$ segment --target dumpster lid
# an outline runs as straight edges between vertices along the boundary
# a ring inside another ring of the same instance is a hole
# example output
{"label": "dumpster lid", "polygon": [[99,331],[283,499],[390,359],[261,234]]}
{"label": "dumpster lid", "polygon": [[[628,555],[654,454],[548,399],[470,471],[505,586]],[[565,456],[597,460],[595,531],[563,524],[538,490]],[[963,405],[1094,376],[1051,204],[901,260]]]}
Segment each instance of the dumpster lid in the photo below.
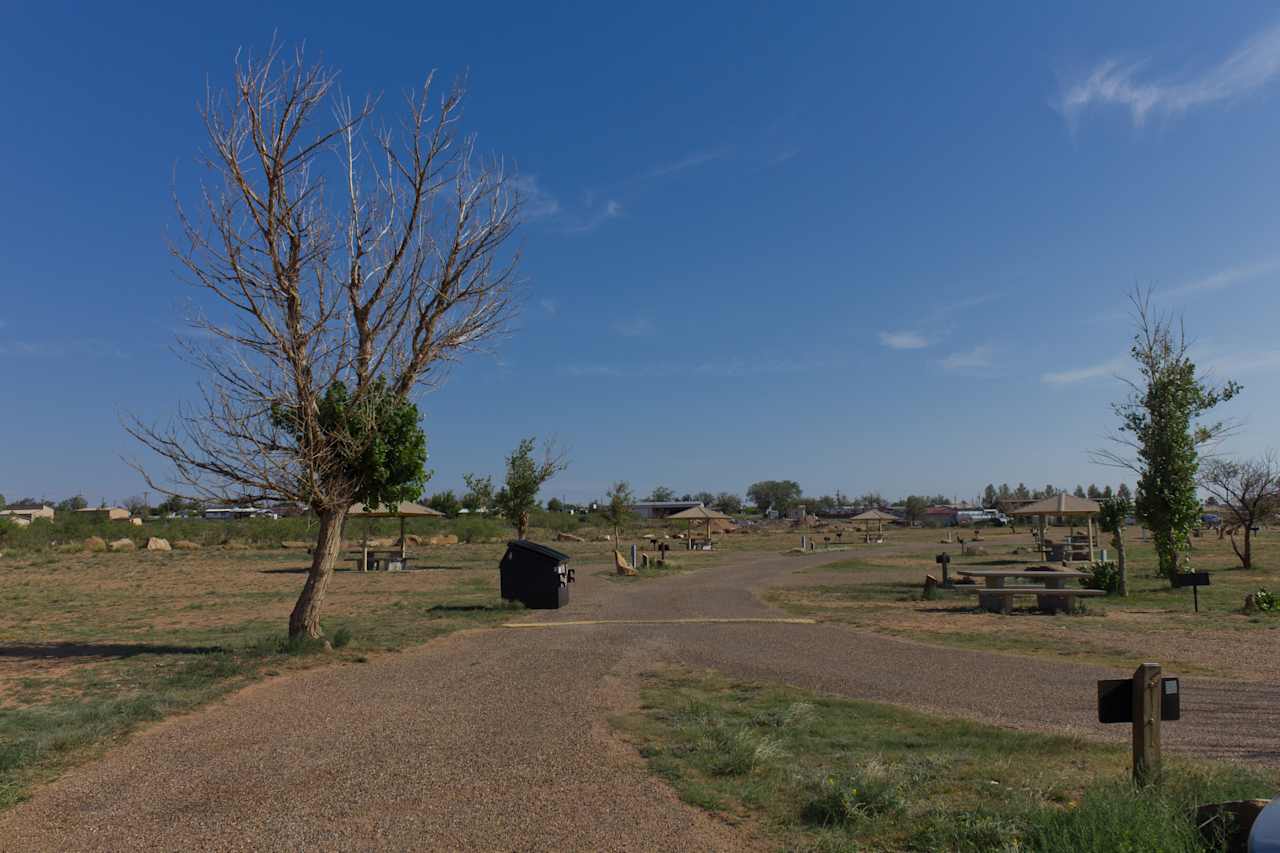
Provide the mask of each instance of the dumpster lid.
{"label": "dumpster lid", "polygon": [[565,562],[571,559],[570,555],[564,553],[545,545],[527,540],[512,540],[508,542],[509,548],[517,548],[534,552],[555,560],[561,562]]}

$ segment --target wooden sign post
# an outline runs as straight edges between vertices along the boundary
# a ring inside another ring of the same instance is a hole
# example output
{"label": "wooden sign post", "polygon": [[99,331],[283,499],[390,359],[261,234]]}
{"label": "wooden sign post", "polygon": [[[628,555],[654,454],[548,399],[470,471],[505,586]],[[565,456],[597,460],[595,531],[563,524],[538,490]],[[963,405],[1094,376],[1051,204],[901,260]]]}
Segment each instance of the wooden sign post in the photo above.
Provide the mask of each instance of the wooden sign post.
{"label": "wooden sign post", "polygon": [[1156,663],[1144,663],[1138,667],[1133,676],[1133,774],[1135,782],[1144,786],[1158,776],[1161,762],[1161,727],[1162,689],[1161,666]]}
{"label": "wooden sign post", "polygon": [[1180,691],[1179,678],[1162,678],[1160,665],[1156,663],[1144,663],[1138,667],[1131,679],[1102,680],[1098,682],[1098,718],[1101,723],[1132,723],[1133,776],[1136,783],[1144,785],[1154,781],[1159,775],[1161,763],[1161,720],[1180,720]]}

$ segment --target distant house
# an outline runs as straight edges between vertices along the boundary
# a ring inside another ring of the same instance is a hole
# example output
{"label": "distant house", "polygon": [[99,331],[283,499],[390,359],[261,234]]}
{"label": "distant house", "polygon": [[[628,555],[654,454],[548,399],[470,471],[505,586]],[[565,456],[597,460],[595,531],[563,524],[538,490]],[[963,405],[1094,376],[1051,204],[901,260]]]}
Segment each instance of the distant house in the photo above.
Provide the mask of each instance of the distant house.
{"label": "distant house", "polygon": [[117,507],[102,507],[100,508],[85,508],[76,510],[78,517],[88,518],[93,521],[126,521],[130,518],[130,513],[128,509]]}
{"label": "distant house", "polygon": [[652,519],[661,519],[676,513],[689,509],[703,506],[703,502],[699,501],[642,501],[634,504],[630,507],[630,511],[641,518]]}
{"label": "distant house", "polygon": [[281,516],[275,510],[246,506],[215,506],[206,508],[203,513],[203,518],[210,520],[229,520],[249,518],[262,518],[277,519]]}
{"label": "distant house", "polygon": [[0,516],[20,525],[27,525],[39,518],[52,520],[56,515],[53,507],[39,503],[31,504],[11,504],[0,510]]}
{"label": "distant house", "polygon": [[922,520],[926,525],[937,526],[952,526],[956,524],[957,520],[957,512],[956,508],[950,506],[936,505],[927,508],[924,512]]}

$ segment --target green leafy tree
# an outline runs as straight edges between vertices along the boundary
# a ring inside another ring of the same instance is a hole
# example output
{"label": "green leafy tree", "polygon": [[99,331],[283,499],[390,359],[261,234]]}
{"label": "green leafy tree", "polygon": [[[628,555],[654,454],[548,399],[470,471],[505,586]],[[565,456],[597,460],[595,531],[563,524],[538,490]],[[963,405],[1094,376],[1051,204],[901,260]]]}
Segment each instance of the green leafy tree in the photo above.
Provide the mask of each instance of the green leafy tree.
{"label": "green leafy tree", "polygon": [[1118,594],[1126,597],[1128,592],[1126,556],[1124,535],[1126,520],[1133,511],[1132,503],[1127,498],[1113,497],[1104,499],[1100,502],[1099,523],[1100,528],[1112,535],[1112,543],[1117,555],[1117,565],[1119,576]]}
{"label": "green leafy tree", "polygon": [[1029,500],[1032,496],[1025,483],[1020,482],[1014,491],[1013,496],[1015,499],[1022,500]]}
{"label": "green leafy tree", "polygon": [[982,505],[987,508],[992,508],[996,506],[999,495],[997,490],[994,484],[988,484],[983,491],[982,501]]}
{"label": "green leafy tree", "polygon": [[1114,491],[1110,485],[1105,485],[1099,497],[1102,499],[1110,499],[1115,496]]}
{"label": "green leafy tree", "polygon": [[767,480],[752,484],[747,491],[747,496],[761,512],[771,509],[781,514],[785,514],[800,501],[802,494],[801,486],[795,481],[791,480]]}
{"label": "green leafy tree", "polygon": [[716,495],[706,491],[701,491],[692,495],[692,500],[701,502],[705,507],[712,507],[716,500]]}
{"label": "green leafy tree", "polygon": [[534,459],[535,439],[531,437],[522,440],[507,459],[505,484],[494,497],[494,506],[503,517],[515,527],[518,539],[524,539],[527,535],[530,514],[537,506],[537,495],[544,484],[567,467],[566,457],[549,443],[544,444],[542,461]]}
{"label": "green leafy tree", "polygon": [[457,516],[462,506],[452,489],[432,494],[427,503],[430,508],[442,513],[449,518],[453,518]]}
{"label": "green leafy tree", "polygon": [[714,499],[708,504],[720,512],[730,515],[740,514],[743,510],[743,502],[739,496],[726,492],[722,492],[712,498]]}
{"label": "green leafy tree", "polygon": [[1073,493],[1072,492],[1073,496],[1079,498],[1083,499],[1087,497],[1087,492],[1083,486],[1078,484]]}
{"label": "green leafy tree", "polygon": [[1136,291],[1131,298],[1136,310],[1137,329],[1130,352],[1140,372],[1138,381],[1125,380],[1130,392],[1127,399],[1112,406],[1122,424],[1112,441],[1123,449],[1094,451],[1095,461],[1127,468],[1139,474],[1135,512],[1151,531],[1160,574],[1168,579],[1185,566],[1190,546],[1190,530],[1198,523],[1201,506],[1196,490],[1200,448],[1222,437],[1230,428],[1223,422],[1203,422],[1199,419],[1216,406],[1235,397],[1242,388],[1232,381],[1214,388],[1198,375],[1182,326],[1169,317],[1152,312],[1150,292]]}
{"label": "green leafy tree", "polygon": [[81,495],[77,495],[58,502],[54,509],[59,512],[73,512],[87,507],[87,500]]}
{"label": "green leafy tree", "polygon": [[1133,496],[1129,486],[1125,483],[1121,483],[1116,492],[1117,497],[1132,501]]}
{"label": "green leafy tree", "polygon": [[614,483],[606,495],[605,501],[600,508],[601,516],[613,526],[613,540],[615,549],[618,548],[620,532],[631,517],[631,508],[636,502],[630,487],[626,481],[619,481]]}
{"label": "green leafy tree", "polygon": [[925,497],[917,495],[911,495],[906,498],[904,502],[904,508],[906,517],[909,522],[916,522],[922,520],[929,506],[929,502]]}
{"label": "green leafy tree", "polygon": [[668,487],[664,486],[657,486],[652,491],[650,495],[644,500],[656,502],[662,502],[673,501],[677,499],[674,491]]}
{"label": "green leafy tree", "polygon": [[493,478],[488,476],[484,477],[468,473],[462,476],[468,489],[461,499],[461,505],[470,512],[486,511],[493,507],[494,493]]}

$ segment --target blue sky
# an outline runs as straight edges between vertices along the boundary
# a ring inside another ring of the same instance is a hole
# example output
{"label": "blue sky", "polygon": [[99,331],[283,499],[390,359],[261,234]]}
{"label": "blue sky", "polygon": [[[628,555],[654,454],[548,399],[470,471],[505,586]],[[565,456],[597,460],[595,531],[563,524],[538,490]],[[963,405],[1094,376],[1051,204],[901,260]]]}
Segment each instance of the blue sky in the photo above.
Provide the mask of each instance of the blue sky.
{"label": "blue sky", "polygon": [[199,7],[8,4],[0,95],[9,130],[1,136],[0,242],[0,493],[116,499],[144,488],[122,457],[145,458],[118,425],[124,411],[161,419],[195,394],[195,376],[169,349],[192,290],[177,282],[164,240],[175,223],[169,189],[194,187],[201,135],[196,105],[207,79],[224,85],[237,47],[265,46],[274,31],[342,69],[346,92],[403,92],[436,67],[446,78],[470,69],[467,123],[484,147],[517,162],[532,203],[522,237],[527,294],[518,327],[493,356],[474,357],[422,401],[437,489],[460,487],[462,471],[499,472],[503,455],[524,435],[559,436],[573,463],[548,492],[589,499],[620,478],[636,486],[740,491],[759,478],[796,478],[807,491],[974,494],[986,483],[1117,483],[1122,477],[1087,460],[1111,427],[1130,331],[1124,294],[1136,284],[1155,286],[1161,306],[1184,314],[1202,363],[1246,386],[1225,412],[1245,425],[1227,450],[1251,454],[1276,445],[1280,362],[1280,230],[1280,16],[1270,4],[1100,4],[1051,10],[1039,4],[526,4],[372,4],[353,19],[349,3]]}

